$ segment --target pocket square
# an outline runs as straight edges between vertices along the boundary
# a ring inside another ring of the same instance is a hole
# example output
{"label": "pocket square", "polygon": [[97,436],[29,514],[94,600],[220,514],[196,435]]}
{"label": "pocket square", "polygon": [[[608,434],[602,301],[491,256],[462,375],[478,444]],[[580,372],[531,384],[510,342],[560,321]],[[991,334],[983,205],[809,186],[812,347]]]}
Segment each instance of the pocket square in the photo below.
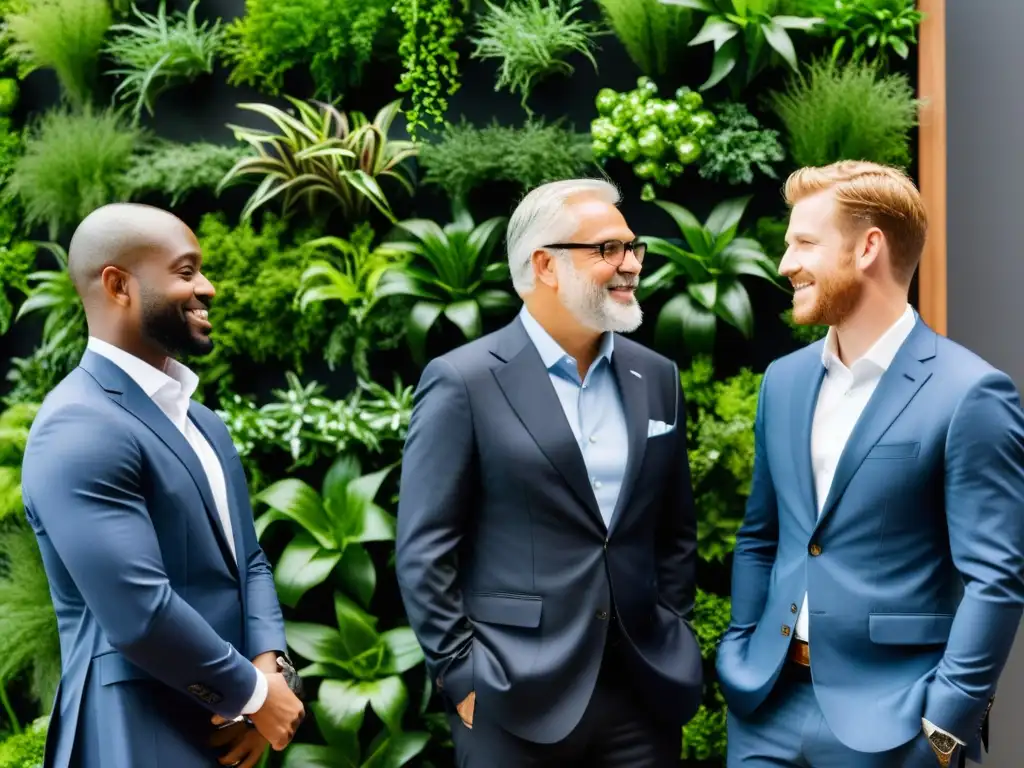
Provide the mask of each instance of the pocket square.
{"label": "pocket square", "polygon": [[671,425],[661,421],[651,419],[648,423],[648,431],[647,436],[650,438],[659,436],[670,433],[675,430],[675,424]]}

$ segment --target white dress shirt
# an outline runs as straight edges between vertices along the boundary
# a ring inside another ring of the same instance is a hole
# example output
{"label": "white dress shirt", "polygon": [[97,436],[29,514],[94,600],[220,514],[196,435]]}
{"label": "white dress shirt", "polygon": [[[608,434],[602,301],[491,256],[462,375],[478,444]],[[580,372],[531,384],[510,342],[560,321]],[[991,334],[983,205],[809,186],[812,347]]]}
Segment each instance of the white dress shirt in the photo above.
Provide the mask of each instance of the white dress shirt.
{"label": "white dress shirt", "polygon": [[[89,337],[87,348],[111,361],[127,373],[182,433],[200,461],[209,484],[224,535],[233,557],[237,558],[229,509],[226,481],[223,468],[213,448],[188,416],[189,402],[199,383],[198,375],[174,359],[168,358],[163,371],[121,349],[94,337]],[[242,710],[242,714],[252,714],[261,708],[267,696],[268,684],[265,675],[257,668],[257,682],[254,692]]]}

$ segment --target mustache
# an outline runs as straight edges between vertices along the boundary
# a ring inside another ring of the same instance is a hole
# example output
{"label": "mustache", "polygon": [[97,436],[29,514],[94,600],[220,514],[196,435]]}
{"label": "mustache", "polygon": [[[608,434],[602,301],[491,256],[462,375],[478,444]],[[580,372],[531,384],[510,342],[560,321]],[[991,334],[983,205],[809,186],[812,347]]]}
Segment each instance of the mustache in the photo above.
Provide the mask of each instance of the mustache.
{"label": "mustache", "polygon": [[639,278],[628,278],[626,279],[618,279],[611,281],[607,284],[608,289],[623,288],[627,288],[634,289],[638,287],[639,283]]}
{"label": "mustache", "polygon": [[212,301],[211,297],[205,297],[197,295],[193,295],[192,300],[183,308],[186,310],[202,309],[207,310],[209,309]]}

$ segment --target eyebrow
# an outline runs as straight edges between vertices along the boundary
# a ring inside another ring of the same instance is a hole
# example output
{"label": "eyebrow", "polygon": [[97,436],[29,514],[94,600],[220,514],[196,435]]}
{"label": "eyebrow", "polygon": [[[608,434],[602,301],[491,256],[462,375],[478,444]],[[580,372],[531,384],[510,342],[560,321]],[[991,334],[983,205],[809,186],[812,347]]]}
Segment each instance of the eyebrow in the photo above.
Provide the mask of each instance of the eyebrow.
{"label": "eyebrow", "polygon": [[181,266],[185,263],[191,263],[192,265],[196,265],[200,262],[200,258],[199,254],[193,251],[189,251],[177,257],[172,263],[172,268],[176,268]]}

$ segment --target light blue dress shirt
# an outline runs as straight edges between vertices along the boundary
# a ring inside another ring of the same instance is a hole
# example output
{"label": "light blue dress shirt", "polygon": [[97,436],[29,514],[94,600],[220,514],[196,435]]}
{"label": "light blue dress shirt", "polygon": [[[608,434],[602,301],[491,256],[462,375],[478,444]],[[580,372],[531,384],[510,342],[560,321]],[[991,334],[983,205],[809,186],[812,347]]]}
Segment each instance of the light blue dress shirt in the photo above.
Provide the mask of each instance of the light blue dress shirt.
{"label": "light blue dress shirt", "polygon": [[629,440],[624,410],[617,382],[611,364],[615,337],[611,332],[603,335],[598,355],[581,382],[576,363],[530,314],[524,305],[519,318],[539,353],[581,452],[589,475],[590,483],[606,526],[610,524],[619,496],[627,464]]}

